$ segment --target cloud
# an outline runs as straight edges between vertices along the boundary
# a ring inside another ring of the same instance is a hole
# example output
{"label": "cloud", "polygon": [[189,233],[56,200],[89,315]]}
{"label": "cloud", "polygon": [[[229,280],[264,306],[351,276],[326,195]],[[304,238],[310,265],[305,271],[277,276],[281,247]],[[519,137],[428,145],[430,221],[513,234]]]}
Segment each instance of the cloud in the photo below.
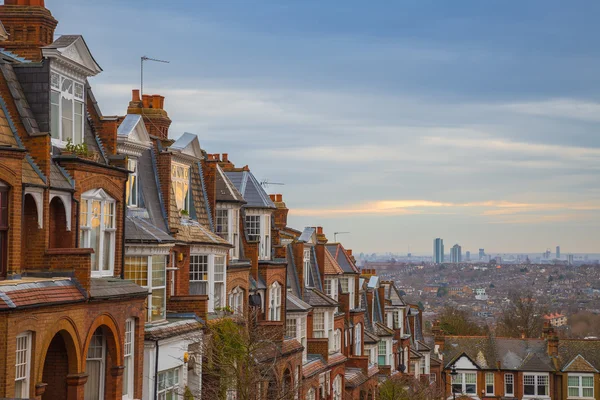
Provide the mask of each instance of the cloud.
{"label": "cloud", "polygon": [[501,107],[514,112],[549,118],[566,118],[570,119],[594,122],[600,122],[600,103],[585,101],[578,99],[569,99],[559,98],[533,102],[519,102],[506,104]]}

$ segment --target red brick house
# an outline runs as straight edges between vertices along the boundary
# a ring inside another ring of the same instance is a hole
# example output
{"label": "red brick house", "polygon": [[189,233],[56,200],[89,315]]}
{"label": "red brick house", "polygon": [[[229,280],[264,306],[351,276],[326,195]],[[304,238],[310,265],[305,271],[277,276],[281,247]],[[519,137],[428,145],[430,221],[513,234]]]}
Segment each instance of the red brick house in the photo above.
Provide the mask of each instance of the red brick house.
{"label": "red brick house", "polygon": [[128,172],[120,157],[115,154],[117,126],[113,119],[102,117],[87,80],[101,71],[81,36],[62,36],[53,41],[56,21],[44,6],[44,0],[7,0],[0,8],[0,19],[9,36],[1,34],[0,71],[0,325],[1,342],[7,345],[0,348],[0,397],[45,399],[122,398],[140,398],[142,394],[142,379],[126,380],[142,374],[146,290],[122,279],[123,263],[125,188]]}

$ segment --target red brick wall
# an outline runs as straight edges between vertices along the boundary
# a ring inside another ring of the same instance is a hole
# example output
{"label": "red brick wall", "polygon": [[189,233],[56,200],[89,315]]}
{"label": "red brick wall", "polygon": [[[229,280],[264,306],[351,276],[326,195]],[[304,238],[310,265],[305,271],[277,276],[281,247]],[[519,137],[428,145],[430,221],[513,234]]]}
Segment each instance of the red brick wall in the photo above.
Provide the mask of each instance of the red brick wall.
{"label": "red brick wall", "polygon": [[70,248],[74,247],[73,235],[74,229],[67,231],[66,218],[66,213],[64,205],[62,201],[59,197],[54,197],[50,203],[49,211],[49,248]]}
{"label": "red brick wall", "polygon": [[38,227],[38,217],[36,203],[31,195],[26,195],[24,201],[24,206],[22,226],[23,231],[21,244],[22,250],[22,269],[35,269],[43,266],[45,246],[44,239],[44,231]]}

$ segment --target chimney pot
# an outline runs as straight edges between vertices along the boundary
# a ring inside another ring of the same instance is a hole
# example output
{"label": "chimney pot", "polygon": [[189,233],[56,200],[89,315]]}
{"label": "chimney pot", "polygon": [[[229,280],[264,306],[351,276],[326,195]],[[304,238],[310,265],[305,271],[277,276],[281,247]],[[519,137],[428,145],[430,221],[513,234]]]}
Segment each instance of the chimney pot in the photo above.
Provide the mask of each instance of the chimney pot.
{"label": "chimney pot", "polygon": [[132,101],[135,102],[139,102],[140,100],[140,90],[136,89],[132,90]]}
{"label": "chimney pot", "polygon": [[275,202],[276,200],[276,195],[274,194],[269,194],[270,199]]}
{"label": "chimney pot", "polygon": [[346,253],[350,256],[352,256],[353,252],[352,254],[352,249],[346,249]]}
{"label": "chimney pot", "polygon": [[150,98],[152,98],[152,108],[158,109],[162,109],[161,104],[161,96],[157,95],[154,95]]}
{"label": "chimney pot", "polygon": [[222,161],[224,162],[228,162],[228,153],[223,153],[222,156]]}
{"label": "chimney pot", "polygon": [[317,227],[317,234],[321,235],[322,233],[323,235],[323,228],[321,227]]}
{"label": "chimney pot", "polygon": [[278,202],[282,202],[282,194],[277,194],[276,197],[276,201]]}
{"label": "chimney pot", "polygon": [[150,108],[151,96],[149,95],[143,94],[145,95],[142,95],[143,108]]}

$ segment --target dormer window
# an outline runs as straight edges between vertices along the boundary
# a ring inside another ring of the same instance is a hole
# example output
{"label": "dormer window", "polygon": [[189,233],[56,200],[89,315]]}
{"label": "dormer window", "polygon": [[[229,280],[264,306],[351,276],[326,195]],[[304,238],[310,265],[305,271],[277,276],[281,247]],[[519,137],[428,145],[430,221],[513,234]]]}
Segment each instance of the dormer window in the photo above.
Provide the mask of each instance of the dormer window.
{"label": "dormer window", "polygon": [[172,165],[172,187],[175,194],[176,203],[178,211],[184,210],[189,213],[190,209],[190,166],[173,162]]}
{"label": "dormer window", "polygon": [[55,72],[51,72],[51,113],[50,117],[51,123],[51,135],[53,139],[59,142],[66,142],[70,139],[74,145],[83,143],[84,138],[85,90],[84,83]]}
{"label": "dormer window", "polygon": [[138,164],[136,159],[131,159],[131,157],[128,161],[128,169],[130,172],[127,184],[126,192],[127,202],[128,207],[138,207]]}

